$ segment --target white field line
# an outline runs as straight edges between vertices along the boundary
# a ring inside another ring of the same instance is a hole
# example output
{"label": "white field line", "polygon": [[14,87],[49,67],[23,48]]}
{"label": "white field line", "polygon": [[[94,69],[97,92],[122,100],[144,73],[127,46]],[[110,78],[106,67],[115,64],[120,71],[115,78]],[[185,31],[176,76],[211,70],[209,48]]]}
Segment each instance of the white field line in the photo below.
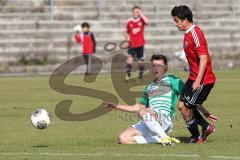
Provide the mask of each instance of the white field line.
{"label": "white field line", "polygon": [[[49,153],[31,153],[23,152],[25,153],[17,152],[12,152],[6,153],[2,152],[0,155],[4,156],[29,156],[33,155],[46,156],[82,156],[90,156],[94,157],[99,156],[129,156],[146,157],[175,157],[175,158],[179,157],[194,158],[201,158],[201,156],[200,155],[196,155],[180,154],[140,154],[142,153],[135,154],[131,154],[117,153],[113,154],[115,153],[108,154],[104,153]],[[232,156],[222,156],[218,155],[220,156],[209,156],[206,158],[215,159],[223,159],[240,160],[240,157]]]}
{"label": "white field line", "polygon": [[240,157],[226,156],[209,156],[209,158],[216,159],[227,159],[236,160],[240,160]]}
{"label": "white field line", "polygon": [[127,154],[117,153],[113,154],[99,153],[25,153],[27,152],[23,153],[17,152],[19,153],[0,153],[0,155],[20,155],[24,156],[28,155],[32,155],[49,156],[132,156],[149,157],[153,157],[157,156],[162,157],[198,157],[201,155],[193,155],[177,154],[140,154],[142,153],[134,154]]}

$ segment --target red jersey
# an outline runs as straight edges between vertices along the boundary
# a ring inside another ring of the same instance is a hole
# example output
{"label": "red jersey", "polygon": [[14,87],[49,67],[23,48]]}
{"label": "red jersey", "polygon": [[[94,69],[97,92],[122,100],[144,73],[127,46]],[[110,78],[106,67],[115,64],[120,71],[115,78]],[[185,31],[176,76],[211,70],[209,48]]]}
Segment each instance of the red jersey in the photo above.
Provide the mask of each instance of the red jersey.
{"label": "red jersey", "polygon": [[86,33],[77,34],[75,35],[75,39],[77,43],[82,43],[83,47],[82,48],[82,53],[85,54],[93,54],[95,51],[95,43],[96,45],[95,39],[92,33],[88,32],[84,32]]}
{"label": "red jersey", "polygon": [[188,60],[189,65],[190,69],[190,73],[189,77],[190,79],[195,81],[199,71],[199,63],[200,61],[199,56],[202,55],[207,55],[207,60],[206,69],[201,83],[206,84],[210,84],[215,82],[215,76],[212,70],[211,62],[211,58],[208,51],[208,47],[207,42],[205,38],[204,34],[198,26],[193,25],[192,27],[187,30],[184,37],[184,41],[183,45],[187,60]]}
{"label": "red jersey", "polygon": [[129,34],[130,40],[130,46],[133,48],[135,48],[143,46],[145,44],[144,33],[144,29],[145,23],[143,19],[142,18],[134,19],[135,18],[130,18],[127,23],[127,33]]}

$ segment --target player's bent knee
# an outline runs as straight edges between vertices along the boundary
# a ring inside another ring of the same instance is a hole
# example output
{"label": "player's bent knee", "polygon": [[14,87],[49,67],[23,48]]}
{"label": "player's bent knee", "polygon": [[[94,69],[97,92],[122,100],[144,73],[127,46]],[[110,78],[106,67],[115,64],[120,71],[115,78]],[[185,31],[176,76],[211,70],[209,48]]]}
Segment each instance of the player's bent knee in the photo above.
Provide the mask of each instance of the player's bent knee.
{"label": "player's bent knee", "polygon": [[123,133],[119,135],[118,139],[118,143],[121,144],[129,144],[129,139],[130,139],[128,135],[127,137],[127,135]]}
{"label": "player's bent knee", "polygon": [[177,107],[179,110],[180,111],[182,111],[185,107],[184,102],[178,102]]}

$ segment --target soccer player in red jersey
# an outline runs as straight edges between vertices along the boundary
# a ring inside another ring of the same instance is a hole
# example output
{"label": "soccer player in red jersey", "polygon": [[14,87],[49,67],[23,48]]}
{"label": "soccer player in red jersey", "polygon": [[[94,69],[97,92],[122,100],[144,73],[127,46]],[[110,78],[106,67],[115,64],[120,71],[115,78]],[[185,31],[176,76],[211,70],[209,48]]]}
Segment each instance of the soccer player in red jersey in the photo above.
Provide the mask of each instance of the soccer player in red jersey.
{"label": "soccer player in red jersey", "polygon": [[125,35],[126,41],[129,41],[129,45],[127,63],[127,68],[126,81],[128,81],[130,79],[131,75],[132,64],[135,57],[138,59],[139,79],[141,79],[143,74],[144,66],[144,44],[145,46],[144,32],[145,24],[146,26],[149,22],[148,18],[144,15],[139,6],[134,6],[132,9],[132,18],[129,19],[127,23],[127,26]]}
{"label": "soccer player in red jersey", "polygon": [[[172,9],[171,14],[174,20],[174,24],[178,29],[179,31],[183,31],[185,32],[183,44],[184,51],[189,64],[190,70],[189,79],[185,83],[178,105],[178,108],[182,114],[187,126],[187,127],[192,135],[190,139],[190,142],[202,143],[206,141],[209,134],[215,131],[215,126],[206,121],[202,116],[197,109],[199,107],[203,108],[202,104],[207,98],[210,92],[214,85],[216,79],[214,74],[212,70],[211,62],[211,58],[209,54],[207,43],[204,34],[200,28],[193,23],[193,15],[191,10],[187,6],[183,5],[181,6],[177,6]],[[198,128],[199,124],[202,128],[202,134],[200,135]],[[207,117],[211,119],[212,116],[211,113],[207,113]]]}
{"label": "soccer player in red jersey", "polygon": [[85,22],[86,23],[82,23],[81,28],[82,26],[82,32],[81,32],[78,30],[76,30],[75,38],[76,42],[82,44],[82,53],[84,57],[84,59],[86,66],[86,70],[85,75],[90,74],[91,66],[91,55],[93,55],[95,53],[96,43],[94,36],[92,32],[90,32],[90,26],[89,24]]}

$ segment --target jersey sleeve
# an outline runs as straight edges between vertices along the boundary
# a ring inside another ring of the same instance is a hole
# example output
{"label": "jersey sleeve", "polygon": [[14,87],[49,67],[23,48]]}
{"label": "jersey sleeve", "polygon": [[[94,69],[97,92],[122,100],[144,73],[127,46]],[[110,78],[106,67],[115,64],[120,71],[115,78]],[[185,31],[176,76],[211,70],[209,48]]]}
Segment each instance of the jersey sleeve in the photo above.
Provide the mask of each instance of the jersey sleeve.
{"label": "jersey sleeve", "polygon": [[142,17],[141,19],[142,23],[145,25],[147,25],[143,19]]}
{"label": "jersey sleeve", "polygon": [[184,82],[179,78],[175,76],[171,75],[170,74],[170,78],[173,89],[179,94],[177,95],[180,95],[182,91],[184,84]]}
{"label": "jersey sleeve", "polygon": [[126,31],[129,35],[130,33],[130,26],[128,21],[126,27]]}
{"label": "jersey sleeve", "polygon": [[81,37],[80,34],[75,34],[75,39],[77,43],[81,43],[82,39],[81,41]]}
{"label": "jersey sleeve", "polygon": [[183,81],[179,78],[175,76],[171,75],[169,75],[170,81],[172,88],[173,92],[172,90],[171,100],[172,99],[171,109],[171,113],[172,119],[175,115],[176,109],[176,103],[182,91],[184,85]]}
{"label": "jersey sleeve", "polygon": [[149,100],[147,94],[147,87],[145,87],[144,92],[141,98],[140,99],[140,104],[144,105],[148,107],[149,105]]}
{"label": "jersey sleeve", "polygon": [[95,37],[93,33],[91,33],[91,37],[93,44],[93,53],[97,52],[96,51],[96,42]]}
{"label": "jersey sleeve", "polygon": [[194,49],[198,55],[198,56],[203,55],[207,55],[208,53],[208,52],[207,48],[206,43],[207,45],[205,37],[203,32],[199,29],[200,30],[194,30],[193,33],[192,33],[195,44],[195,48]]}

